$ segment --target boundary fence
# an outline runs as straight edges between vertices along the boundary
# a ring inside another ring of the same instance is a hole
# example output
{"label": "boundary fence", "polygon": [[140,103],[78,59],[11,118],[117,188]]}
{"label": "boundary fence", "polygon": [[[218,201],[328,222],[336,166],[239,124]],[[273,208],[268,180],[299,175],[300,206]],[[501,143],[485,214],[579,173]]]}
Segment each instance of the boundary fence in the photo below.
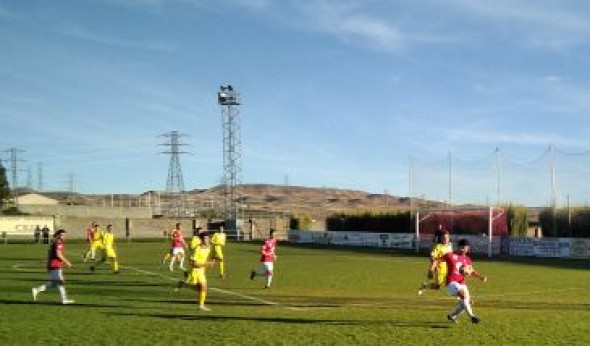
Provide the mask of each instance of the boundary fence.
{"label": "boundary fence", "polygon": [[[590,239],[574,238],[542,238],[520,237],[503,237],[495,236],[491,237],[474,235],[462,235],[454,237],[453,242],[456,249],[458,239],[467,239],[471,243],[472,253],[490,255],[490,247],[492,256],[504,255],[538,257],[585,259],[590,259]],[[403,250],[415,250],[421,252],[429,252],[433,243],[433,235],[423,235],[418,239],[414,233],[379,233],[357,232],[331,232],[288,230],[288,241],[293,243],[327,245],[385,248]]]}

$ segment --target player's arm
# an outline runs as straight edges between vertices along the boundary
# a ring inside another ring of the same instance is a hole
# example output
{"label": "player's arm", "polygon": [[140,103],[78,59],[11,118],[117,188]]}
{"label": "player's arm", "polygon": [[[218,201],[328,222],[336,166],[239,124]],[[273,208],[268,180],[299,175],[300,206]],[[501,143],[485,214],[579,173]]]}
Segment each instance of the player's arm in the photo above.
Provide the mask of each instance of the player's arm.
{"label": "player's arm", "polygon": [[57,252],[57,257],[66,264],[67,267],[71,267],[72,266],[68,259],[64,256],[63,251],[60,249],[58,249]]}
{"label": "player's arm", "polygon": [[430,264],[427,275],[428,278],[431,279],[434,277],[434,273],[440,262],[440,256],[438,256],[437,250],[436,248],[431,252],[430,257]]}
{"label": "player's arm", "polygon": [[475,268],[473,268],[473,270],[471,274],[471,276],[479,279],[484,282],[487,282],[487,277],[484,275],[475,270]]}

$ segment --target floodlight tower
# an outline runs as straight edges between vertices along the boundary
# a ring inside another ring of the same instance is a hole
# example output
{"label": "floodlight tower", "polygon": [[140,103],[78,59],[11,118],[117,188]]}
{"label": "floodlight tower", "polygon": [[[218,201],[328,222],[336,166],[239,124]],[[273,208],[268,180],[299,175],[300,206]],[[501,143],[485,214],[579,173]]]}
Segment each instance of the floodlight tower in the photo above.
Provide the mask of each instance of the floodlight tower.
{"label": "floodlight tower", "polygon": [[[239,113],[240,97],[239,93],[234,90],[232,86],[228,85],[221,85],[218,94],[218,103],[221,107],[222,124],[223,132],[223,169],[222,182],[224,186],[224,194],[223,213],[226,223],[226,228],[239,232],[237,225],[239,205],[237,187],[241,181],[241,145],[240,128],[238,120]],[[236,234],[239,238],[240,234]]]}

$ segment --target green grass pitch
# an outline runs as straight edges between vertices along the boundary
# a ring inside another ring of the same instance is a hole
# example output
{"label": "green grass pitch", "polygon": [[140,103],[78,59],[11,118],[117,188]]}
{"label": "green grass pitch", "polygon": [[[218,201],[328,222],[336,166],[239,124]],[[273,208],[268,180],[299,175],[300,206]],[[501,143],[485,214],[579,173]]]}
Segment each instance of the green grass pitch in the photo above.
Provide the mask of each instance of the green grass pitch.
{"label": "green grass pitch", "polygon": [[207,302],[212,312],[197,311],[196,295],[192,290],[173,291],[175,281],[183,277],[180,271],[169,272],[160,261],[168,246],[162,242],[118,242],[118,250],[123,272],[115,276],[105,267],[92,274],[80,258],[86,246],[80,243],[67,244],[67,254],[75,266],[65,270],[69,297],[76,300],[76,305],[62,306],[55,290],[40,294],[37,302],[32,301],[31,288],[45,282],[47,274],[44,269],[47,247],[38,245],[0,245],[0,345],[7,345],[175,345],[179,344],[226,345],[374,345],[512,344],[518,345],[563,344],[590,344],[590,264],[586,261],[547,260],[537,259],[511,261],[481,258],[475,260],[475,266],[490,278],[486,285],[473,279],[469,284],[475,301],[474,309],[483,321],[474,326],[464,314],[457,325],[448,322],[445,316],[456,303],[444,290],[427,292],[424,296],[418,296],[416,290],[425,273],[427,257],[357,249],[325,249],[279,245],[273,287],[264,291],[262,277],[250,282],[249,271],[259,265],[258,244],[228,244],[225,249],[228,281],[219,280],[216,267],[208,271],[210,290]]}

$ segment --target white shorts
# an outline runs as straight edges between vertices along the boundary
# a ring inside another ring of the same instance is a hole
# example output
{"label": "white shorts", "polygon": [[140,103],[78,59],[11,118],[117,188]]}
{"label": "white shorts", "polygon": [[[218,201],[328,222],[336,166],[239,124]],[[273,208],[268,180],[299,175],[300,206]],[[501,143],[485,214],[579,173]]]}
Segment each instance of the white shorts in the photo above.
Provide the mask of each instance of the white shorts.
{"label": "white shorts", "polygon": [[261,264],[265,271],[265,272],[270,273],[274,272],[273,271],[273,266],[274,268],[273,262],[262,262]]}
{"label": "white shorts", "polygon": [[452,283],[448,284],[447,288],[449,292],[452,296],[458,296],[459,291],[463,290],[464,291],[468,292],[468,289],[466,284],[462,284],[457,282],[450,282]]}
{"label": "white shorts", "polygon": [[184,253],[184,248],[180,247],[176,247],[172,249],[172,255],[176,255],[180,254],[184,255],[185,251]]}
{"label": "white shorts", "polygon": [[49,280],[52,281],[57,281],[62,282],[64,281],[61,269],[53,269],[55,270],[51,270],[49,274]]}

